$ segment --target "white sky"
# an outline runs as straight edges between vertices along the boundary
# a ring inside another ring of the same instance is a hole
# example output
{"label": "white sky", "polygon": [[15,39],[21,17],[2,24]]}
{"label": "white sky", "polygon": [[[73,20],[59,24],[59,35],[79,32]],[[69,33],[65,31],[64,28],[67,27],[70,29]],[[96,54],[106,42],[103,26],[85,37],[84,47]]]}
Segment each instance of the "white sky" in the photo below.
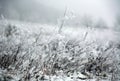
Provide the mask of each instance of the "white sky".
{"label": "white sky", "polygon": [[75,12],[76,13],[81,15],[88,14],[96,18],[101,18],[105,20],[106,20],[106,21],[109,25],[113,25],[112,24],[114,21],[115,13],[114,6],[112,4],[112,0],[37,0],[35,1],[42,2],[43,2],[43,4],[59,9],[63,9],[61,10],[65,9],[65,6],[67,6],[70,10]]}

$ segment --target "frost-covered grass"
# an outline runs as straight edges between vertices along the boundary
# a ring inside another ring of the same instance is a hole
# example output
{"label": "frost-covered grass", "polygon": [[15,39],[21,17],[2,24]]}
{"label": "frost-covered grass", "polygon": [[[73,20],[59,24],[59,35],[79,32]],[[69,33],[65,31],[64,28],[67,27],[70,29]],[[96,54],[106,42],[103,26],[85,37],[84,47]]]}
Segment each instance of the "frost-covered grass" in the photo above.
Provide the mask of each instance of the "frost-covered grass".
{"label": "frost-covered grass", "polygon": [[[105,80],[112,81],[117,81],[119,77],[120,73],[119,67],[120,59],[120,43],[119,35],[120,33],[110,29],[96,29],[80,28],[68,27],[64,27],[61,34],[58,33],[58,28],[60,27],[53,25],[43,25],[35,23],[29,23],[13,21],[0,21],[0,69],[1,67],[0,73],[0,80],[5,79],[11,79],[13,78],[17,80],[15,81],[50,81],[50,79],[53,81],[88,81],[86,80],[95,81],[102,81],[100,80],[107,81]],[[5,78],[1,78],[1,76],[4,77]],[[97,79],[99,80],[94,80]]]}

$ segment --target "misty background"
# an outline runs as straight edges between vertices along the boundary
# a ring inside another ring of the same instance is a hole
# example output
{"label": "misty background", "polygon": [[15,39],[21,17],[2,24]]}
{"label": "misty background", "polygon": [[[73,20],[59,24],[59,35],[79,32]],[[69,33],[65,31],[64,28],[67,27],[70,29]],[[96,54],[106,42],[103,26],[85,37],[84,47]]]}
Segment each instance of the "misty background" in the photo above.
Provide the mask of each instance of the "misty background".
{"label": "misty background", "polygon": [[69,25],[73,25],[77,26],[81,25],[80,23],[84,18],[86,16],[90,18],[95,22],[96,21],[103,21],[109,26],[113,26],[116,21],[116,19],[118,16],[120,12],[119,11],[120,7],[119,5],[120,1],[118,0],[0,0],[0,19],[4,19],[2,18],[13,20],[27,21],[32,22],[37,22],[41,23],[54,24],[56,25],[64,15],[65,10],[67,9],[67,14],[68,18],[66,20],[66,24]]}
{"label": "misty background", "polygon": [[120,81],[120,36],[120,0],[0,0],[0,81]]}

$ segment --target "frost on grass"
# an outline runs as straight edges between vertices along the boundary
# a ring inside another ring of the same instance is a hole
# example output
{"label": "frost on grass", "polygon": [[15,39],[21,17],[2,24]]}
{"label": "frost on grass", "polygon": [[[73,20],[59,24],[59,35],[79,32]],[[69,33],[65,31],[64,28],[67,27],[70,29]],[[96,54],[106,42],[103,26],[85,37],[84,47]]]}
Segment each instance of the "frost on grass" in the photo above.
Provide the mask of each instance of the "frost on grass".
{"label": "frost on grass", "polygon": [[[84,36],[78,35],[77,36],[77,31],[76,33],[77,37],[73,37],[76,35],[74,34],[72,35],[66,34],[64,30],[62,34],[58,34],[56,31],[45,29],[47,28],[40,25],[34,32],[30,31],[34,29],[30,23],[29,27],[27,24],[22,24],[22,25],[17,23],[15,24],[6,24],[0,23],[0,29],[3,31],[0,31],[0,81],[51,81],[88,81],[86,80],[95,81],[119,81],[120,79],[119,74],[120,76],[120,47],[120,43],[119,43],[115,41],[103,39],[104,40],[96,39],[99,37],[95,36],[93,40],[89,39],[92,34],[97,33],[101,33],[95,29],[93,33],[89,32],[94,30],[89,30],[88,35],[86,35],[85,39]],[[80,29],[85,31],[87,29]],[[107,37],[103,37],[101,38],[105,38]]]}

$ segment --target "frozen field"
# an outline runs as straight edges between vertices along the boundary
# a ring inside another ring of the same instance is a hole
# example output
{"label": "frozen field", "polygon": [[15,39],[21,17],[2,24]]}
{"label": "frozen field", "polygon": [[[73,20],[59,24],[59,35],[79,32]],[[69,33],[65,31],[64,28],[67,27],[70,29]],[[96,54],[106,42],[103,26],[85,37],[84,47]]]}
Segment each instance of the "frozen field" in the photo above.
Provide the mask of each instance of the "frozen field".
{"label": "frozen field", "polygon": [[80,27],[74,28],[76,27],[67,27],[67,26],[62,28],[62,33],[58,33],[59,26],[55,25],[49,25],[45,24],[33,23],[14,21],[0,21],[0,63],[0,81],[114,81],[112,80],[120,81],[118,80],[120,73],[119,73],[120,53],[120,37],[119,39],[120,32],[117,32],[111,29],[86,28]]}

